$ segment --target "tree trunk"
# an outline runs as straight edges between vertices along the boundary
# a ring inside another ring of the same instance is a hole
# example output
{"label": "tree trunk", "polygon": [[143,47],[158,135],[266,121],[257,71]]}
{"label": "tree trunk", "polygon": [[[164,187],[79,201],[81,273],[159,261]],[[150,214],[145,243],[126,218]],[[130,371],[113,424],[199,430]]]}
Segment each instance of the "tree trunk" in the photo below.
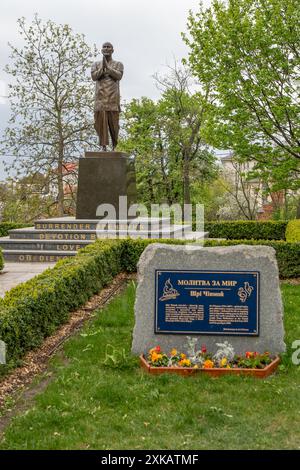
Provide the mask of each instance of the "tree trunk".
{"label": "tree trunk", "polygon": [[63,177],[63,161],[60,155],[59,158],[57,171],[58,173],[57,175],[58,195],[57,212],[59,217],[62,217],[64,214],[64,198]]}
{"label": "tree trunk", "polygon": [[190,195],[190,163],[189,158],[186,152],[184,153],[183,172],[183,188],[184,204],[190,204],[191,200]]}
{"label": "tree trunk", "polygon": [[298,200],[296,214],[296,218],[299,219],[300,219],[300,197]]}
{"label": "tree trunk", "polygon": [[148,176],[147,181],[148,190],[150,195],[150,203],[154,203],[155,202],[155,198],[154,196],[152,180],[150,176]]}
{"label": "tree trunk", "polygon": [[64,152],[64,143],[62,129],[61,112],[58,108],[58,132],[59,136],[58,149],[58,166],[57,170],[58,174],[57,176],[58,190],[58,201],[57,208],[58,216],[60,217],[64,216],[64,198],[63,175]]}

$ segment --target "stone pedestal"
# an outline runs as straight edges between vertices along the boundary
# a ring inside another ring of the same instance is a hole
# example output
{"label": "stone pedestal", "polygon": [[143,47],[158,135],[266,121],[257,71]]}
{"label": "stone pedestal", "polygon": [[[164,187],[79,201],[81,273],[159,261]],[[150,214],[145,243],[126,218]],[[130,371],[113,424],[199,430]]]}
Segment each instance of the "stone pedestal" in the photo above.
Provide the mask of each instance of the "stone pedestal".
{"label": "stone pedestal", "polygon": [[122,152],[86,152],[84,158],[80,158],[79,163],[78,188],[77,199],[76,219],[95,219],[100,218],[97,214],[97,209],[100,204],[109,204],[113,205],[116,211],[116,219],[119,219],[119,196],[127,196],[129,205],[136,202],[136,187],[134,163],[133,159],[127,154]]}

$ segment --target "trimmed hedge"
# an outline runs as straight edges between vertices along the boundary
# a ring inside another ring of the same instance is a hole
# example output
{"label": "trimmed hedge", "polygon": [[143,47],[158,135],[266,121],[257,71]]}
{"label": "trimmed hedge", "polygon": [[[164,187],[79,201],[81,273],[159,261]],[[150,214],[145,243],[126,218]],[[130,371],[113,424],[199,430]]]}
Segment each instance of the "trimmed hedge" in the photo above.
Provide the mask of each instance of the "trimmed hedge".
{"label": "trimmed hedge", "polygon": [[[203,245],[207,247],[222,246],[228,246],[241,244],[252,245],[264,245],[273,247],[276,252],[276,256],[278,264],[280,278],[284,279],[300,277],[300,243],[289,243],[282,240],[275,240],[271,241],[261,240],[214,240],[206,239]],[[123,253],[122,260],[123,269],[133,273],[136,269],[136,265],[140,256],[147,245],[150,243],[157,242],[154,240],[126,240],[122,252]],[[185,242],[178,240],[174,241],[170,240],[161,240],[158,242],[182,244]]]}
{"label": "trimmed hedge", "polygon": [[189,242],[184,241],[175,239],[174,240],[170,239],[163,239],[165,240],[157,239],[127,239],[122,241],[122,265],[123,271],[132,272],[136,272],[137,264],[142,253],[147,246],[152,243],[157,243],[174,244],[181,245]]}
{"label": "trimmed hedge", "polygon": [[[127,240],[116,240],[98,241],[79,251],[78,255],[59,261],[52,269],[48,269],[41,274],[7,292],[4,299],[0,299],[0,339],[6,343],[8,365],[0,369],[3,374],[11,367],[15,366],[26,352],[40,345],[45,337],[54,332],[60,324],[64,323],[68,318],[69,312],[78,308],[82,305],[93,295],[110,282],[115,275],[122,271],[132,272],[136,270],[136,265],[140,256],[148,244],[157,242],[157,240]],[[283,241],[226,240],[222,241],[212,240],[205,240],[205,246],[225,246],[243,244],[272,246],[276,251],[280,274],[281,278],[300,277],[300,243],[290,243]],[[186,242],[178,240],[159,240],[160,243],[183,244]]]}
{"label": "trimmed hedge", "polygon": [[292,220],[287,224],[286,233],[286,240],[289,242],[300,242],[300,219],[294,219],[296,220]]}
{"label": "trimmed hedge", "polygon": [[0,339],[6,343],[8,367],[14,365],[25,353],[41,344],[44,338],[54,332],[58,326],[66,321],[70,311],[74,310],[84,304],[88,299],[111,281],[114,276],[122,270],[121,261],[121,246],[119,242],[98,242],[82,250],[77,256],[59,261],[53,269],[48,269],[41,274],[24,283],[17,286],[9,291],[0,303]]}
{"label": "trimmed hedge", "polygon": [[217,221],[213,222],[205,222],[205,231],[209,231],[209,237],[212,238],[241,239],[266,240],[285,240],[285,234],[287,223],[287,221]]}
{"label": "trimmed hedge", "polygon": [[262,240],[222,240],[218,241],[212,240],[208,240],[205,242],[205,246],[226,246],[242,244],[253,245],[263,245],[270,246],[274,248],[276,252],[276,256],[278,264],[279,271],[279,275],[281,279],[286,279],[291,278],[300,277],[300,243],[289,243],[282,240],[274,240],[270,241]]}
{"label": "trimmed hedge", "polygon": [[0,237],[8,236],[9,229],[10,230],[15,229],[29,227],[34,225],[32,224],[22,224],[6,222],[2,222],[1,224],[0,222]]}

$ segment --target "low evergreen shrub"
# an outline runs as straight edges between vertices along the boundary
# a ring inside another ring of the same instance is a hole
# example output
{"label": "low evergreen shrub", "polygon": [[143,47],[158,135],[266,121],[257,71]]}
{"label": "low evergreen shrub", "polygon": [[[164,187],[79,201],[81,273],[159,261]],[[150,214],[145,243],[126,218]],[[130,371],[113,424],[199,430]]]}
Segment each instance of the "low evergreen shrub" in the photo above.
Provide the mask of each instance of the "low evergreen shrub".
{"label": "low evergreen shrub", "polygon": [[289,242],[300,242],[300,219],[296,219],[288,222],[286,230],[286,240]]}

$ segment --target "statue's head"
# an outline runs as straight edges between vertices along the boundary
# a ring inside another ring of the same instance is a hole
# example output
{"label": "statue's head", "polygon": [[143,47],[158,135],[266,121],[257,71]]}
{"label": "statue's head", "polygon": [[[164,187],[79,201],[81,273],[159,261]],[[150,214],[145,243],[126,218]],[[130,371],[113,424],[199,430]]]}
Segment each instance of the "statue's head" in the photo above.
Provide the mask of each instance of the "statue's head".
{"label": "statue's head", "polygon": [[113,46],[110,42],[105,42],[102,46],[102,47],[101,51],[104,56],[109,57],[113,54],[114,51]]}

